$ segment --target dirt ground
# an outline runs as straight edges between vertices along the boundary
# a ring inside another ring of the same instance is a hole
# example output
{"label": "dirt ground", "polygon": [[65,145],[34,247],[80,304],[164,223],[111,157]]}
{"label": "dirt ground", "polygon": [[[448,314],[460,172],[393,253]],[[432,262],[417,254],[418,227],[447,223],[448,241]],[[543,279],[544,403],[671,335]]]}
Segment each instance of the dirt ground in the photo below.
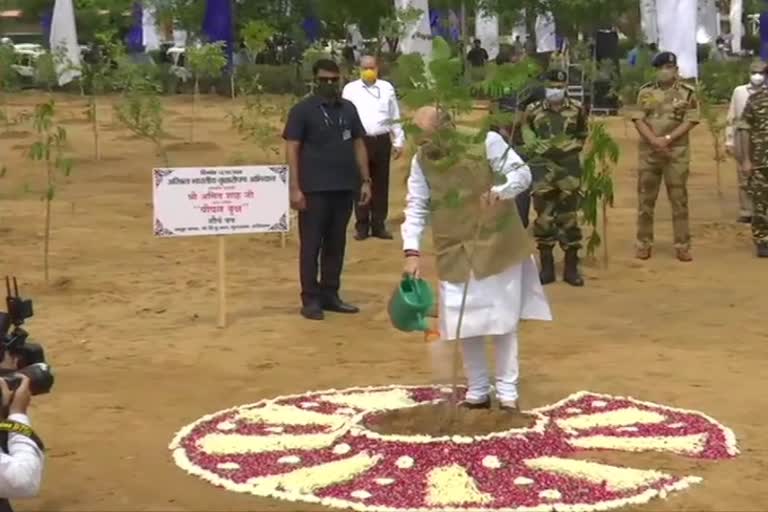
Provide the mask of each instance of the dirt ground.
{"label": "dirt ground", "polygon": [[[186,474],[173,464],[167,446],[175,431],[207,413],[272,396],[321,389],[396,383],[418,384],[432,381],[423,337],[395,332],[388,323],[384,306],[402,268],[399,241],[349,242],[342,296],[363,308],[359,319],[332,315],[324,322],[307,322],[298,316],[297,249],[294,236],[282,250],[277,236],[238,236],[229,241],[230,327],[216,329],[216,242],[211,238],[153,239],[150,169],[160,164],[151,145],[111,126],[109,106],[103,106],[103,161],[93,161],[93,143],[82,97],[61,97],[58,118],[66,124],[76,164],[72,175],[59,189],[53,209],[51,286],[44,285],[42,267],[43,204],[40,200],[42,168],[26,160],[23,150],[34,136],[0,137],[0,163],[9,169],[0,183],[0,274],[11,273],[20,277],[24,293],[35,300],[37,316],[28,326],[35,338],[43,341],[58,377],[54,393],[33,400],[33,422],[49,449],[42,497],[16,503],[20,511],[285,511],[318,509],[227,492]],[[587,287],[578,290],[559,283],[547,288],[556,321],[525,325],[522,333],[523,405],[528,408],[552,403],[579,389],[617,394],[705,412],[735,430],[744,453],[732,461],[700,462],[648,455],[626,458],[624,464],[655,469],[671,468],[705,477],[701,485],[636,510],[655,511],[756,511],[768,508],[765,477],[768,472],[768,396],[764,368],[768,355],[768,263],[755,259],[747,227],[734,224],[737,213],[735,168],[730,162],[723,167],[723,199],[718,198],[712,144],[703,126],[695,131],[690,191],[695,263],[681,264],[672,257],[670,209],[663,192],[658,205],[656,257],[646,263],[633,260],[636,138],[620,118],[607,121],[621,143],[623,159],[616,172],[617,202],[610,214],[610,265],[606,270],[598,262],[585,267]],[[242,142],[230,126],[225,113],[236,108],[230,100],[205,99],[197,132],[201,145],[180,148],[170,154],[174,166],[269,162],[253,144]],[[189,99],[166,100],[168,130],[182,140],[188,133]],[[398,163],[391,183],[393,229],[402,217],[405,159]],[[14,108],[28,107],[42,97],[13,96]]]}

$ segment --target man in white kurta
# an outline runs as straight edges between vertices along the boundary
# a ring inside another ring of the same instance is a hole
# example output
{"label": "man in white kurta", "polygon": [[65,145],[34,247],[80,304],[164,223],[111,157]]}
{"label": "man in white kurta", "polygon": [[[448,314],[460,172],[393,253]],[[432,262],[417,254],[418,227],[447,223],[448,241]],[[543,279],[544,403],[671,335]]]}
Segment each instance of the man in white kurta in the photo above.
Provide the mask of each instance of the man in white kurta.
{"label": "man in white kurta", "polygon": [[765,80],[766,64],[760,61],[754,61],[750,67],[750,83],[736,87],[733,92],[727,118],[727,126],[725,132],[725,140],[726,151],[735,158],[738,169],[738,178],[740,213],[738,222],[750,224],[752,220],[753,206],[748,186],[748,180],[741,171],[742,164],[748,156],[741,154],[742,145],[738,139],[746,135],[746,132],[738,132],[735,127],[741,119],[747,101],[753,93],[765,87]]}
{"label": "man in white kurta", "polygon": [[[441,337],[446,340],[461,340],[465,373],[469,381],[464,405],[470,408],[490,408],[491,389],[485,351],[485,337],[493,337],[496,359],[496,396],[503,410],[516,410],[518,406],[518,323],[522,319],[552,320],[551,312],[539,278],[535,260],[528,250],[521,262],[515,263],[492,275],[477,278],[473,270],[469,276],[465,310],[460,333],[457,329],[465,281],[448,280],[439,275],[440,306],[439,313]],[[412,274],[418,274],[422,236],[430,216],[431,186],[425,174],[420,153],[413,158],[407,188],[405,219],[401,229],[406,260],[405,271]],[[514,212],[514,197],[528,188],[531,182],[530,170],[499,133],[489,132],[486,141],[486,155],[493,170],[506,176],[506,183],[491,187],[483,197],[485,204],[510,201]],[[436,129],[440,117],[433,108],[425,107],[416,113],[416,122],[427,135]],[[519,216],[515,215],[513,220],[522,226]]]}

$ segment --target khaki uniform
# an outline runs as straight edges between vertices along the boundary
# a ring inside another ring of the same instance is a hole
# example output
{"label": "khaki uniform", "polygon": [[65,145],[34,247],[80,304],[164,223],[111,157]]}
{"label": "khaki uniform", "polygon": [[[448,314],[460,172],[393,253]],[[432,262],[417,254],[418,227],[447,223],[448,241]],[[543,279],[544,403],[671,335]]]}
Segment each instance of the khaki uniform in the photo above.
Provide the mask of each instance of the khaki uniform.
{"label": "khaki uniform", "polygon": [[[439,161],[439,150],[428,143],[420,149],[418,160],[430,189],[431,200],[430,207],[434,250],[436,254],[438,278],[451,283],[464,283],[471,273],[478,280],[500,273],[530,257],[532,252],[529,237],[523,226],[514,199],[498,202],[489,213],[481,210],[481,195],[489,191],[492,185],[492,174],[484,160],[460,162],[446,169]],[[484,219],[476,242],[473,246],[478,219]]]}
{"label": "khaki uniform", "polygon": [[[655,150],[648,142],[641,138],[639,145],[637,241],[640,248],[651,248],[654,240],[654,217],[655,207],[662,181],[665,183],[672,210],[674,238],[675,248],[686,250],[690,248],[690,234],[687,183],[689,174],[690,156],[689,136],[685,135],[670,144],[668,153],[662,153]],[[648,83],[640,89],[636,109],[630,113],[632,121],[644,120],[656,135],[662,137],[669,134],[685,122],[699,123],[700,117],[694,87],[678,80],[670,87],[665,89],[655,82]]]}
{"label": "khaki uniform", "polygon": [[753,164],[753,172],[749,179],[749,189],[752,195],[753,205],[752,228],[753,240],[757,246],[768,246],[768,90],[762,89],[751,96],[747,102],[741,119],[736,127],[750,138],[752,154],[748,156]]}
{"label": "khaki uniform", "polygon": [[541,156],[556,165],[538,164],[530,163],[533,175],[532,198],[537,217],[533,226],[533,234],[540,249],[550,249],[559,242],[563,251],[581,248],[582,238],[578,215],[583,195],[581,188],[582,168],[580,160],[580,154],[588,132],[586,113],[581,103],[567,97],[560,111],[553,110],[547,100],[537,101],[528,106],[525,112],[525,122],[538,138],[546,140],[564,134],[572,139],[571,147],[563,149],[552,149]]}

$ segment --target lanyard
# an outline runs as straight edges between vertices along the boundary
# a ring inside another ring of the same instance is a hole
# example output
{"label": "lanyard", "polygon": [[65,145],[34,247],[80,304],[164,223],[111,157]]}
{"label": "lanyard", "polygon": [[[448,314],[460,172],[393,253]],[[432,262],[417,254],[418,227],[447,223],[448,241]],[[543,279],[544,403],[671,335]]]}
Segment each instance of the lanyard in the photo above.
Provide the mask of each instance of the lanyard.
{"label": "lanyard", "polygon": [[[334,125],[332,124],[331,119],[329,115],[324,106],[321,105],[320,108],[323,114],[325,121],[327,127],[333,127]],[[338,124],[334,126],[342,128],[344,125],[343,111],[339,111]]]}

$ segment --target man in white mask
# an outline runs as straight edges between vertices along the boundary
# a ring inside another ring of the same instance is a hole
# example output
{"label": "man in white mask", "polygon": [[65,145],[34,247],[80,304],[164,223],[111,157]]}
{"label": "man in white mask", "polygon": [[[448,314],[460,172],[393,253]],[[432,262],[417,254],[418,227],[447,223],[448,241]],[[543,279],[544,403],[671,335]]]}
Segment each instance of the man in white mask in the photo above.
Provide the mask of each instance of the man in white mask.
{"label": "man in white mask", "polygon": [[761,61],[754,61],[750,67],[750,83],[736,87],[733,92],[727,119],[726,136],[726,152],[736,160],[738,173],[739,197],[740,212],[738,222],[747,224],[751,223],[753,214],[753,205],[748,186],[748,181],[742,171],[744,162],[749,157],[740,151],[743,146],[740,142],[740,137],[746,136],[746,132],[734,129],[742,117],[743,111],[749,97],[755,92],[765,87],[766,75],[766,64]]}

